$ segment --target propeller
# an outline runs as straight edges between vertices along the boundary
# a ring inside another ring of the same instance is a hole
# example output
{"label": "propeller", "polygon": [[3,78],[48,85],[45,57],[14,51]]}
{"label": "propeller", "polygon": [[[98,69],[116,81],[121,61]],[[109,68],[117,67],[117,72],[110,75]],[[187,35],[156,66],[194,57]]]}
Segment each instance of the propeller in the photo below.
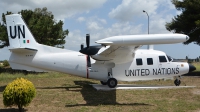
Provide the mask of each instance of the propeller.
{"label": "propeller", "polygon": [[86,45],[85,49],[83,44],[81,44],[81,48],[79,52],[83,53],[83,54],[87,55],[87,66],[90,67],[91,67],[91,58],[90,60],[91,55],[94,55],[98,53],[98,51],[103,47],[101,45],[95,46],[90,46],[90,35],[88,34],[86,34]]}
{"label": "propeller", "polygon": [[83,44],[81,44],[81,50],[78,52],[80,52],[87,55],[87,67],[91,67],[90,55],[89,51],[90,53],[89,48],[90,50],[90,35],[88,34],[86,34],[86,47],[85,49]]}
{"label": "propeller", "polygon": [[88,49],[90,46],[90,35],[88,34],[86,34],[86,45]]}
{"label": "propeller", "polygon": [[84,47],[84,44],[81,44],[81,49],[85,48]]}
{"label": "propeller", "polygon": [[91,64],[90,57],[91,56],[87,55],[87,66],[90,67],[91,67]]}
{"label": "propeller", "polygon": [[[90,49],[90,35],[88,34],[86,34],[86,46],[88,47],[86,47],[88,51],[90,52],[88,49]],[[90,55],[87,55],[87,66],[90,67],[91,67]],[[89,54],[91,53],[87,53]]]}

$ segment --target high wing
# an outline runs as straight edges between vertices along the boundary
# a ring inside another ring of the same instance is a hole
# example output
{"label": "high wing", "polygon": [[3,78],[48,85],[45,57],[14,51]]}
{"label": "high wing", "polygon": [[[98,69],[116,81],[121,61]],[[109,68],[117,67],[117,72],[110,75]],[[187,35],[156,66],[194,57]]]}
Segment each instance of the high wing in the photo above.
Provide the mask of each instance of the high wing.
{"label": "high wing", "polygon": [[116,36],[103,39],[96,41],[96,43],[100,44],[103,46],[96,54],[91,56],[94,59],[98,61],[110,61],[116,63],[124,63],[132,60],[134,56],[135,51],[143,45],[162,44],[168,44],[184,42],[190,38],[186,35],[182,34],[152,34],[150,35],[132,35]]}

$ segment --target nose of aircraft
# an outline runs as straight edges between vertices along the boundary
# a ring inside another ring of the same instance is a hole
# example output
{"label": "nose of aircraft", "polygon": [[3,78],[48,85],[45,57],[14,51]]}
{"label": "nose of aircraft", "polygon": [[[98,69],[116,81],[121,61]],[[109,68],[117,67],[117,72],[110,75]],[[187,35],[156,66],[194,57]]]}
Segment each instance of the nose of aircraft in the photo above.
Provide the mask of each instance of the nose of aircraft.
{"label": "nose of aircraft", "polygon": [[197,69],[196,68],[196,67],[190,64],[189,65],[189,72],[191,72]]}

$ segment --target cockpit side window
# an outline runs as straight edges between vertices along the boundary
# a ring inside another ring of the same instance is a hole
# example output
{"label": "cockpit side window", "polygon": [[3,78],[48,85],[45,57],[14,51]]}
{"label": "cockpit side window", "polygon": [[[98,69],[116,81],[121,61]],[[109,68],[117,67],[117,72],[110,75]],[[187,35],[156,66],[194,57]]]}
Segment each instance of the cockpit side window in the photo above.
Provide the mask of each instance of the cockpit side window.
{"label": "cockpit side window", "polygon": [[167,62],[167,60],[165,56],[159,56],[159,61],[162,62]]}
{"label": "cockpit side window", "polygon": [[170,62],[174,60],[169,56],[167,55],[168,61]]}

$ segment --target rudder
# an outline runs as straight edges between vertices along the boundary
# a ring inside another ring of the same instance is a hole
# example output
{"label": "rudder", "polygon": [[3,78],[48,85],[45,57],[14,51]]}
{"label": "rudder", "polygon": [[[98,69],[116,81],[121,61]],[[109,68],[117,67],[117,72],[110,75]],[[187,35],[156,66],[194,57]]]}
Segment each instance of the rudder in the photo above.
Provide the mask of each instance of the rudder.
{"label": "rudder", "polygon": [[36,48],[34,47],[38,44],[37,43],[34,38],[32,34],[22,18],[20,14],[14,14],[10,15],[6,15],[6,20],[8,36],[11,49],[12,48]]}

